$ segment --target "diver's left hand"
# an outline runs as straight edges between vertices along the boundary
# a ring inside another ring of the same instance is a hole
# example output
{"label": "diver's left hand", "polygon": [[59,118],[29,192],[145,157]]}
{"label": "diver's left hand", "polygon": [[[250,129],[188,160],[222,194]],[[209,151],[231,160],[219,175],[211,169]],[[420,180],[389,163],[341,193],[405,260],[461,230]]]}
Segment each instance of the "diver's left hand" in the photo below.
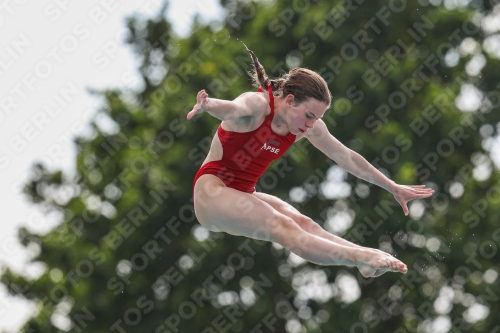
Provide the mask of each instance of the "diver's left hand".
{"label": "diver's left hand", "polygon": [[435,191],[431,188],[428,188],[424,185],[402,185],[396,184],[392,192],[396,200],[401,206],[403,209],[405,216],[408,216],[409,210],[407,204],[410,201],[416,199],[421,199],[429,197],[433,195]]}

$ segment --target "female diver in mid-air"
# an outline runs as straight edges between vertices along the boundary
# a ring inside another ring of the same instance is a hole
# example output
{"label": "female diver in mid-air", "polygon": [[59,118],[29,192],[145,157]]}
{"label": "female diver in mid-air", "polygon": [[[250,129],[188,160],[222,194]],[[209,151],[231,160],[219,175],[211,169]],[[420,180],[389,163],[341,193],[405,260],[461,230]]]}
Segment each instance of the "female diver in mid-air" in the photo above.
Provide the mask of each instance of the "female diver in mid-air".
{"label": "female diver in mid-air", "polygon": [[398,185],[372,166],[360,155],[346,147],[330,134],[326,125],[321,119],[331,103],[331,94],[324,79],[316,72],[303,68],[294,68],[278,79],[270,80],[253,52],[248,50],[254,62],[255,71],[251,74],[254,81],[261,88],[256,92],[245,92],[232,101],[209,98],[204,90],[198,91],[196,106],[186,115],[189,120],[195,115],[206,112],[222,121],[213,139],[209,153],[194,179],[193,194],[195,213],[200,224],[211,231],[228,233],[277,243],[306,260],[321,265],[337,265],[356,266],[364,277],[376,277],[388,271],[407,273],[406,265],[386,252],[356,245],[326,231],[309,217],[303,215],[291,205],[274,196],[255,191],[256,182],[273,160],[281,157],[293,143],[303,138],[308,139],[311,143],[345,170],[355,176],[379,186],[392,193],[408,216],[408,201],[429,197],[433,194],[433,190],[422,185],[416,186]]}

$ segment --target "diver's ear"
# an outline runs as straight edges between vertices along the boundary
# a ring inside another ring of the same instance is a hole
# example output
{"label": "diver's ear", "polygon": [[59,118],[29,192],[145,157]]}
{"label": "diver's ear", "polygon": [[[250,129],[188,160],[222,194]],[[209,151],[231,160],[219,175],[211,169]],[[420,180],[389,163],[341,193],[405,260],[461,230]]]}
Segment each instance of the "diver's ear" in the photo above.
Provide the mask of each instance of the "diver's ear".
{"label": "diver's ear", "polygon": [[285,97],[285,101],[287,105],[295,105],[295,99],[293,94],[289,94]]}

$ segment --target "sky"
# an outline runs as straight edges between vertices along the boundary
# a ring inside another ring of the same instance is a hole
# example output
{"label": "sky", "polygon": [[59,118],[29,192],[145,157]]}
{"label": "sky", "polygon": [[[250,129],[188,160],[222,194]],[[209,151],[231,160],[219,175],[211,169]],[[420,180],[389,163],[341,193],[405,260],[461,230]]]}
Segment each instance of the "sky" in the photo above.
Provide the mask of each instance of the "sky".
{"label": "sky", "polygon": [[[24,226],[35,232],[47,232],[57,224],[57,216],[47,216],[38,208],[28,203],[21,190],[28,177],[31,166],[37,161],[42,161],[52,169],[61,169],[68,173],[74,169],[76,152],[71,140],[75,135],[85,133],[86,125],[100,105],[100,100],[88,93],[88,89],[98,90],[111,87],[136,88],[141,85],[136,70],[137,62],[132,52],[123,42],[125,34],[125,18],[133,13],[148,17],[155,16],[161,4],[161,0],[134,1],[130,0],[94,0],[80,1],[58,0],[14,0],[1,2],[0,11],[0,197],[2,201],[0,221],[0,266],[8,266],[15,271],[34,277],[42,271],[42,267],[26,264],[37,251],[36,247],[24,249],[17,240],[17,229]],[[220,19],[224,13],[216,0],[170,0],[167,15],[178,35],[187,36],[193,15],[198,12],[204,20]],[[36,309],[29,302],[8,296],[4,286],[0,284],[0,332],[16,332]]]}

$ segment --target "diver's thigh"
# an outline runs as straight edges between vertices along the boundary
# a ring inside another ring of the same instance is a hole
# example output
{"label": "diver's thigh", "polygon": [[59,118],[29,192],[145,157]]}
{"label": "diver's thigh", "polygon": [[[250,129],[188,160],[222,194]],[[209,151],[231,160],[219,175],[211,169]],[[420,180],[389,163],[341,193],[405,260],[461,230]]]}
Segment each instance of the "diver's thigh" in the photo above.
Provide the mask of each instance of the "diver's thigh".
{"label": "diver's thigh", "polygon": [[239,191],[225,186],[221,180],[215,176],[211,175],[203,175],[198,180],[195,186],[194,193],[195,212],[199,222],[206,228],[212,231],[217,231],[226,232],[230,234],[249,237],[255,239],[279,242],[281,238],[285,237],[286,231],[295,228],[294,223],[291,219],[277,211],[270,205],[251,194]]}

